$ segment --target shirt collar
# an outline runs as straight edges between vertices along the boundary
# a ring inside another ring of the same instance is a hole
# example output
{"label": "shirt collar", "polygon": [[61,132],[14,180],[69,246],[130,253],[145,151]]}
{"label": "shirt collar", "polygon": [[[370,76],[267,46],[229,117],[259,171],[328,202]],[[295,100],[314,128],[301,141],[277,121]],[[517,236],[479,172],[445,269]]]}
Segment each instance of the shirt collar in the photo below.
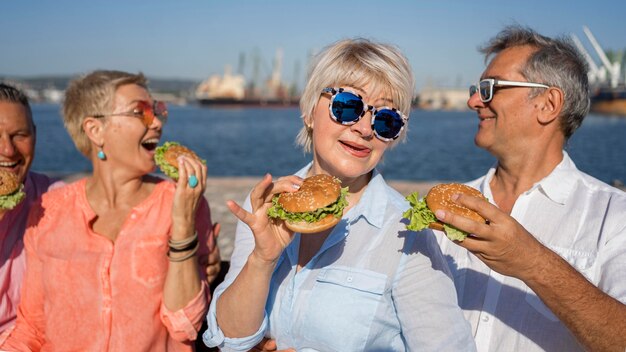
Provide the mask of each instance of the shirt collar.
{"label": "shirt collar", "polygon": [[539,187],[548,198],[559,204],[565,204],[577,181],[577,177],[571,177],[572,174],[576,174],[578,170],[573,162],[567,153],[568,152],[563,151],[563,159],[552,172],[533,187]]}
{"label": "shirt collar", "polygon": [[494,203],[494,198],[491,191],[490,184],[490,183],[492,179],[495,174],[497,166],[496,162],[488,171],[479,187],[479,189],[488,200],[492,203]]}
{"label": "shirt collar", "polygon": [[[535,190],[539,190],[547,196],[551,200],[559,204],[565,204],[577,181],[577,177],[571,177],[572,174],[577,174],[578,170],[566,151],[563,151],[563,159],[549,175],[533,185],[526,193],[530,193]],[[489,170],[480,186],[480,190],[490,201],[493,197],[489,185],[496,171],[497,163]]]}
{"label": "shirt collar", "polygon": [[372,225],[380,229],[383,225],[385,216],[385,210],[389,201],[386,190],[386,184],[381,174],[375,168],[373,171],[372,177],[358,204],[350,213],[359,214],[357,218],[361,216]]}
{"label": "shirt collar", "polygon": [[[357,214],[355,218],[350,218],[349,222],[351,223],[362,217],[373,226],[381,229],[384,222],[385,216],[385,211],[380,211],[387,208],[387,205],[389,201],[386,189],[386,184],[383,177],[378,170],[374,169],[371,179],[362,195],[358,204],[354,207],[350,209],[346,215]],[[312,162],[311,162],[296,173],[297,176],[305,178],[307,173],[312,166]]]}

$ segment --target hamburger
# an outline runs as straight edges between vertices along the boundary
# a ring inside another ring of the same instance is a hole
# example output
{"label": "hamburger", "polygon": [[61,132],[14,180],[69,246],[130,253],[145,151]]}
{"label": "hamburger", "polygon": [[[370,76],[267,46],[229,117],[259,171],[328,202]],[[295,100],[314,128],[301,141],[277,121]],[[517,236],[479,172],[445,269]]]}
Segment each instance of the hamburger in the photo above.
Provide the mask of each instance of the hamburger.
{"label": "hamburger", "polygon": [[344,208],[348,205],[346,198],[348,187],[342,188],[340,179],[328,175],[320,174],[305,179],[298,191],[281,193],[272,199],[272,206],[268,209],[267,213],[270,218],[284,220],[287,228],[295,232],[306,233],[316,233],[330,228],[336,225],[342,217]]}
{"label": "hamburger", "polygon": [[198,156],[198,155],[188,148],[176,142],[165,142],[163,145],[156,148],[154,157],[156,163],[164,174],[174,180],[178,180],[179,175],[178,172],[178,163],[177,158],[182,155],[200,161],[206,165],[206,161]]}
{"label": "hamburger", "polygon": [[19,180],[17,175],[11,172],[6,170],[0,169],[0,209],[8,210],[12,209],[20,203],[24,199],[26,194],[23,191],[24,186]]}
{"label": "hamburger", "polygon": [[427,228],[443,231],[450,240],[462,241],[467,237],[467,233],[447,224],[438,221],[434,213],[438,210],[445,210],[478,222],[486,223],[486,219],[476,212],[454,202],[451,198],[454,194],[460,193],[481,198],[486,200],[483,194],[479,191],[471,187],[462,184],[454,183],[440,184],[433,187],[424,198],[420,198],[416,191],[405,198],[410,202],[411,208],[404,212],[403,217],[408,219],[410,222],[407,226],[407,230],[420,231]]}

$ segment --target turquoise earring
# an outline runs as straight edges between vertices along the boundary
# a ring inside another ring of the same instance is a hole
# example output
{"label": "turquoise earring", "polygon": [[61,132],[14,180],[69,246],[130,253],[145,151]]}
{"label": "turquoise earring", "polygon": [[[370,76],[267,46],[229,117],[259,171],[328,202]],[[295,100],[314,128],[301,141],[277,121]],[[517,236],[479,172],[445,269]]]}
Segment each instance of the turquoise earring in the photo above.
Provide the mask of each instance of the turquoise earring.
{"label": "turquoise earring", "polygon": [[100,148],[101,149],[97,152],[97,156],[100,160],[104,160],[106,159],[106,155],[102,149]]}

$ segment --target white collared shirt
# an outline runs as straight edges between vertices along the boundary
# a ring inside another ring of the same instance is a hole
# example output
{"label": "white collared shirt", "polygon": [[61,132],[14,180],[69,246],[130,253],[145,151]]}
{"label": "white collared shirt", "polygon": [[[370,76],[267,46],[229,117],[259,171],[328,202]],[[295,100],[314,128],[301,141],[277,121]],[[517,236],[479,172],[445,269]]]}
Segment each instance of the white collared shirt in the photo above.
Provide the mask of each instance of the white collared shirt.
{"label": "white collared shirt", "polygon": [[[565,151],[563,160],[549,175],[520,196],[515,202],[511,215],[542,243],[565,259],[591,282],[603,291],[626,304],[626,193],[610,186],[578,170]],[[471,324],[478,351],[572,351],[583,350],[570,332],[543,303],[531,289],[518,279],[502,275],[491,270],[475,256],[438,233],[438,240],[453,272],[460,305]],[[489,184],[495,172],[495,166],[484,176],[467,184],[482,191],[488,199],[494,200]]]}
{"label": "white collared shirt", "polygon": [[[445,261],[432,233],[416,233],[405,229],[402,213],[409,206],[402,196],[387,185],[380,174],[375,171],[372,178],[358,203],[347,212],[335,227],[318,252],[305,267],[297,271],[298,253],[300,234],[296,233],[294,239],[281,255],[273,274],[263,324],[254,335],[243,338],[225,338],[216,319],[216,304],[224,290],[234,281],[254,247],[254,238],[248,226],[239,221],[237,228],[236,241],[229,272],[224,281],[216,290],[207,316],[208,328],[203,337],[208,346],[219,346],[222,351],[246,351],[259,342],[264,335],[276,339],[279,350],[292,347],[299,351],[475,351],[469,326],[457,304],[454,286]],[[297,174],[304,177],[311,164]],[[249,198],[245,208],[250,209]]]}

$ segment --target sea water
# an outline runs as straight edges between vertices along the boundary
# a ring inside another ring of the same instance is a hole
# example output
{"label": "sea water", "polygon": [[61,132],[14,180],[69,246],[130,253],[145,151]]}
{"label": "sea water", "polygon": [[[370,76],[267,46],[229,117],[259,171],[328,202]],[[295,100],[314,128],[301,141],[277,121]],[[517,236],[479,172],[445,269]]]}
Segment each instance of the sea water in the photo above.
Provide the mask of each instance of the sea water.
{"label": "sea water", "polygon": [[[295,138],[302,125],[299,110],[295,108],[224,108],[189,105],[170,107],[169,120],[164,129],[162,142],[169,140],[177,141],[191,148],[207,161],[209,176],[221,177],[234,176],[261,176],[268,172],[275,176],[292,174],[308,162],[312,158],[295,145]],[[435,181],[468,181],[483,175],[495,161],[491,155],[475,146],[473,140],[478,124],[476,113],[469,111],[452,112],[415,110],[410,116],[409,128],[407,141],[388,151],[379,169],[388,180]],[[567,150],[579,169],[603,181],[610,183],[618,180],[626,184],[626,118],[615,118],[590,115],[568,143]],[[40,104],[32,107],[38,133],[34,170],[55,174],[67,174],[90,171],[91,167],[87,159],[78,152],[63,126],[59,105]]]}

